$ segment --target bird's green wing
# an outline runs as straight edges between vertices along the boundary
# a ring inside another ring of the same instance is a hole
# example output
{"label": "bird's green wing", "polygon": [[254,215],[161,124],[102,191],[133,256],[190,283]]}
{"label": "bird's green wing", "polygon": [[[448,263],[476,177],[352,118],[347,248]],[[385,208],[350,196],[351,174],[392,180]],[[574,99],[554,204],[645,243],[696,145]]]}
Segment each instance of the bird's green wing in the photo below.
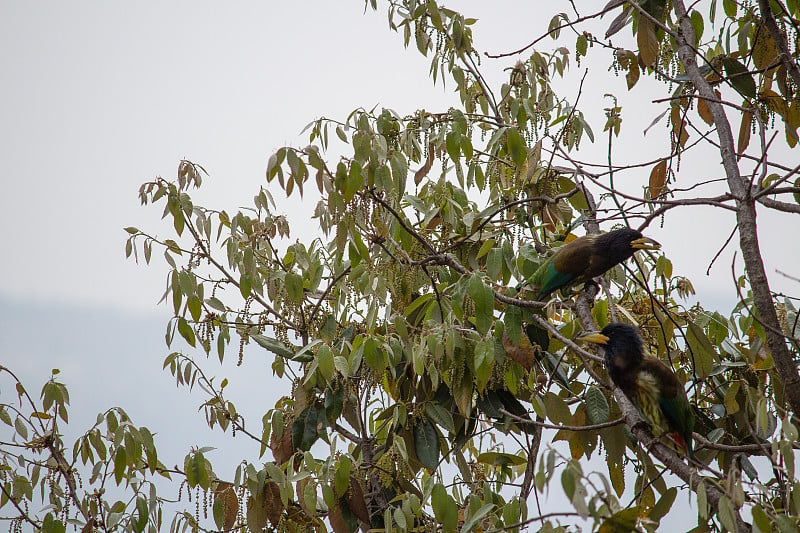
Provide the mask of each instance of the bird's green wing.
{"label": "bird's green wing", "polygon": [[689,456],[693,458],[692,437],[695,421],[689,402],[684,391],[671,398],[663,397],[660,398],[659,404],[670,427],[675,434],[679,435],[683,442],[678,441],[686,450]]}
{"label": "bird's green wing", "polygon": [[589,267],[591,260],[593,237],[581,237],[561,247],[557,253],[540,266],[531,278],[531,284],[538,289],[537,299],[541,299],[558,289],[583,281],[582,276]]}
{"label": "bird's green wing", "polygon": [[643,369],[656,377],[659,390],[658,404],[671,431],[678,435],[684,441],[678,443],[686,448],[689,456],[693,458],[692,441],[692,435],[695,423],[695,418],[684,389],[674,372],[661,362],[655,359],[647,358],[643,365]]}

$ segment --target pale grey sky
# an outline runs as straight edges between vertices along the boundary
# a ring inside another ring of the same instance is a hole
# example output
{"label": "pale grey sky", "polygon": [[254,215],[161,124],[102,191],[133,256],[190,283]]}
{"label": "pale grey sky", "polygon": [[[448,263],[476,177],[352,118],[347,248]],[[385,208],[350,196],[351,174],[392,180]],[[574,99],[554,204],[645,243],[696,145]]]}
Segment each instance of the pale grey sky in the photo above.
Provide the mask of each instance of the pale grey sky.
{"label": "pale grey sky", "polygon": [[[322,115],[341,118],[357,107],[387,106],[406,114],[420,107],[442,111],[456,102],[451,88],[433,87],[427,80],[428,61],[413,49],[403,50],[400,36],[388,30],[384,13],[365,12],[361,1],[245,2],[222,6],[209,2],[139,2],[135,8],[110,2],[5,2],[0,5],[0,63],[4,81],[0,86],[0,157],[4,164],[1,220],[5,261],[0,264],[0,294],[46,302],[79,303],[148,313],[162,293],[164,268],[137,266],[123,257],[124,227],[134,225],[165,235],[167,227],[158,223],[159,208],[139,208],[136,194],[139,184],[157,175],[174,176],[178,160],[189,158],[207,167],[212,176],[197,196],[199,202],[229,209],[247,204],[262,183],[267,156],[283,144],[305,145],[299,133],[308,122]],[[731,216],[698,209],[667,217],[665,229],[650,229],[676,264],[676,271],[690,275],[700,291],[723,303],[730,290],[729,255],[720,260],[712,279],[703,274],[716,249],[698,242],[698,228],[723,240],[732,226]],[[461,1],[459,9],[480,19],[475,31],[478,48],[494,52],[515,49],[541,33],[547,24],[533,3],[489,2]],[[640,141],[642,129],[664,108],[628,94],[621,77],[614,88],[623,106],[623,137],[617,141],[616,162],[634,162],[661,155],[667,146],[664,128],[655,127]],[[583,99],[599,143],[584,142],[584,159],[604,160],[603,107],[610,105],[591,80],[607,75],[608,63],[598,55],[571,70],[577,76],[590,67]],[[773,258],[788,251],[778,232],[763,232],[765,254]],[[503,70],[515,60],[484,60],[484,70],[491,80],[506,80]],[[720,171],[714,155],[698,161],[698,180]],[[563,85],[564,95],[574,99],[575,79]],[[775,261],[774,266],[790,272],[797,261]],[[649,170],[643,169],[632,189],[646,182]],[[687,156],[682,169],[696,163]]]}

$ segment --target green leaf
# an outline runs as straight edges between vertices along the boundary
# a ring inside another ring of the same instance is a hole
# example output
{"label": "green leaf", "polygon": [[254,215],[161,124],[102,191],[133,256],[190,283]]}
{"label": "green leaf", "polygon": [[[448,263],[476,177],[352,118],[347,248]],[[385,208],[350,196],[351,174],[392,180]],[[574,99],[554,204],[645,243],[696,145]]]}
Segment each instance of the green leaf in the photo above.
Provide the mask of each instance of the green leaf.
{"label": "green leaf", "polygon": [[189,310],[192,317],[193,321],[198,322],[200,321],[202,313],[202,302],[196,295],[192,294],[187,297],[187,307]]}
{"label": "green leaf", "polygon": [[501,249],[497,248],[492,248],[487,252],[486,267],[486,273],[490,280],[494,281],[498,280],[503,272],[502,268],[503,266],[503,253]]}
{"label": "green leaf", "polygon": [[704,32],[704,21],[702,16],[697,10],[692,10],[690,14],[690,19],[695,35],[695,43],[702,42],[702,36]]}
{"label": "green leaf", "polygon": [[507,306],[504,317],[504,330],[513,344],[518,346],[520,342],[522,330],[522,326],[521,322],[522,316],[522,309],[516,306]]}
{"label": "green leaf", "polygon": [[734,0],[723,0],[723,8],[726,15],[727,16],[732,19],[736,17],[737,10],[738,6],[737,2]]}
{"label": "green leaf", "polygon": [[749,99],[754,99],[756,96],[756,82],[743,63],[732,57],[725,57],[722,61],[725,72],[730,82],[736,90]]}
{"label": "green leaf", "polygon": [[576,43],[576,51],[578,55],[582,56],[586,56],[588,43],[588,39],[585,33],[581,33],[578,37]]}
{"label": "green leaf", "polygon": [[429,472],[433,472],[437,467],[439,462],[440,452],[437,432],[433,424],[424,417],[416,419],[413,429],[414,444],[416,454],[420,462]]}
{"label": "green leaf", "polygon": [[657,523],[669,512],[677,496],[677,487],[670,487],[661,497],[650,512],[647,518],[649,518]]}
{"label": "green leaf", "polygon": [[178,321],[178,330],[181,335],[186,341],[190,346],[194,347],[196,343],[196,339],[194,331],[185,318],[179,316]]}
{"label": "green leaf", "polygon": [[705,379],[710,375],[716,355],[712,345],[700,326],[690,321],[686,333],[686,338],[689,350],[689,356],[693,363],[695,373],[698,379]]}
{"label": "green leaf", "polygon": [[754,505],[751,511],[754,523],[752,524],[759,530],[766,533],[772,531],[771,522],[770,518],[760,505]]}
{"label": "green leaf", "polygon": [[45,517],[42,523],[41,533],[64,533],[66,530],[65,524],[61,521],[54,518],[53,514],[48,512]]}
{"label": "green leaf", "polygon": [[437,424],[444,428],[450,433],[454,433],[456,432],[453,418],[450,412],[437,402],[433,401],[425,403],[425,412],[428,417]]}
{"label": "green leaf", "polygon": [[536,322],[531,322],[525,326],[525,333],[532,346],[539,346],[544,352],[548,349],[550,342],[550,338],[548,330],[541,326]]}
{"label": "green leaf", "polygon": [[258,334],[251,334],[250,336],[257,344],[278,356],[283,358],[290,359],[294,356],[294,352],[284,343],[277,339]]}
{"label": "green leaf", "polygon": [[552,392],[548,392],[544,395],[543,399],[548,418],[554,423],[559,424],[570,424],[572,420],[572,415],[568,406],[564,401],[564,400]]}
{"label": "green leaf", "polygon": [[506,130],[508,152],[515,164],[519,167],[527,160],[527,153],[525,143],[519,132],[516,128],[511,127]]}
{"label": "green leaf", "polygon": [[337,462],[334,478],[334,488],[335,494],[339,497],[344,496],[350,483],[350,476],[352,468],[352,461],[348,455],[342,455]]}
{"label": "green leaf", "polygon": [[639,506],[633,506],[615,513],[609,518],[605,520],[598,531],[598,533],[624,533],[637,531],[637,522],[641,510]]}
{"label": "green leaf", "polygon": [[585,401],[587,414],[592,423],[599,424],[608,421],[609,417],[609,406],[605,396],[599,388],[595,386],[591,386],[586,393]]}
{"label": "green leaf", "polygon": [[488,338],[477,342],[474,349],[474,368],[476,380],[476,386],[479,392],[483,391],[487,384],[491,375],[494,359],[495,343],[493,338]]}
{"label": "green leaf", "polygon": [[492,238],[490,238],[484,241],[479,250],[476,256],[476,259],[479,259],[488,253],[493,248],[495,244],[495,240]]}
{"label": "green leaf", "polygon": [[318,412],[316,406],[310,405],[301,413],[293,423],[291,432],[292,436],[292,442],[295,449],[299,449],[307,452],[319,437],[318,428]]}
{"label": "green leaf", "polygon": [[336,382],[333,382],[327,387],[325,397],[324,404],[325,414],[328,421],[332,424],[341,416],[344,404],[344,389],[342,385]]}
{"label": "green leaf", "polygon": [[0,406],[0,420],[7,425],[10,426],[12,425],[12,421],[10,415],[9,415],[7,410],[4,406]]}
{"label": "green leaf", "polygon": [[456,131],[452,131],[447,134],[446,139],[446,149],[449,156],[454,162],[458,161],[460,157],[460,139],[462,134]]}
{"label": "green leaf", "polygon": [[434,485],[431,495],[431,503],[433,508],[436,521],[441,525],[443,533],[451,533],[456,531],[458,523],[458,507],[455,501],[447,492],[445,488],[440,482]]}
{"label": "green leaf", "polygon": [[354,197],[356,192],[362,187],[364,182],[362,174],[362,167],[358,162],[354,161],[351,164],[349,171],[345,180],[344,187],[342,194],[346,203],[349,203]]}
{"label": "green leaf", "polygon": [[476,326],[478,331],[481,335],[485,335],[491,327],[493,322],[494,296],[492,289],[484,284],[479,274],[475,273],[470,279],[468,285],[468,291],[470,298],[474,301]]}
{"label": "green leaf", "polygon": [[498,452],[483,452],[476,459],[478,463],[483,463],[488,465],[504,467],[509,466],[519,466],[527,463],[527,460],[523,457],[513,454]]}
{"label": "green leaf", "polygon": [[[794,200],[799,204],[800,204],[800,192],[794,192],[793,195]],[[797,178],[794,183],[794,187],[796,188],[800,188],[800,178]]]}
{"label": "green leaf", "polygon": [[722,495],[719,501],[717,515],[722,525],[729,531],[737,531],[736,522],[736,511],[730,499],[726,495]]}
{"label": "green leaf", "polygon": [[303,279],[301,275],[293,272],[288,272],[285,277],[285,287],[289,300],[295,303],[300,303],[303,298]]}
{"label": "green leaf", "polygon": [[[117,448],[114,460],[114,470],[115,480],[118,486],[121,482],[124,476],[127,465],[127,456],[125,448],[121,446]],[[189,478],[187,474],[187,481]]]}
{"label": "green leaf", "polygon": [[461,533],[466,533],[472,531],[486,515],[490,512],[495,508],[495,504],[491,503],[487,503],[482,506],[478,511],[471,515],[466,518],[464,524],[461,529]]}
{"label": "green leaf", "polygon": [[318,349],[316,356],[319,371],[326,382],[329,382],[333,377],[335,369],[333,356],[331,351],[327,344],[321,344]]}

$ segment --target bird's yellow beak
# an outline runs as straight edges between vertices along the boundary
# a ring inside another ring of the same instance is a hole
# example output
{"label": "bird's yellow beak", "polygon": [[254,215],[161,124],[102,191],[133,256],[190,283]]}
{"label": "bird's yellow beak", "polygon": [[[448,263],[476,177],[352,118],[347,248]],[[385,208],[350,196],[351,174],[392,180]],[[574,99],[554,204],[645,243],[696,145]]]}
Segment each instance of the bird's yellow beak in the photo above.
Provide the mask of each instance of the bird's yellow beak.
{"label": "bird's yellow beak", "polygon": [[656,241],[647,237],[642,237],[632,241],[631,245],[634,249],[641,250],[656,250],[660,249],[661,245]]}
{"label": "bird's yellow beak", "polygon": [[599,332],[594,332],[578,337],[575,339],[579,341],[591,342],[596,344],[605,345],[610,341],[609,337]]}

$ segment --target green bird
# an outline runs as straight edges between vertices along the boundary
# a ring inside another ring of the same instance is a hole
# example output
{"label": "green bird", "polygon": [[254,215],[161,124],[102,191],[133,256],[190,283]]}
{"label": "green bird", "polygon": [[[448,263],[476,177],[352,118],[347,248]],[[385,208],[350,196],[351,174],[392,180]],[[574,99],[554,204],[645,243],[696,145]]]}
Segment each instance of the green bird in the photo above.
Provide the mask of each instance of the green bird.
{"label": "green bird", "polygon": [[637,230],[630,228],[621,228],[607,233],[582,236],[559,248],[557,252],[541,265],[528,280],[527,284],[533,286],[537,291],[536,300],[541,300],[558,289],[589,281],[629,258],[638,250],[655,250],[660,248],[660,244],[653,240],[644,236]]}
{"label": "green bird", "polygon": [[595,332],[579,337],[579,340],[589,341],[603,346],[605,364],[612,380],[637,408],[651,425],[655,436],[670,434],[675,442],[693,459],[692,436],[695,423],[695,418],[683,387],[672,369],[658,359],[644,356],[643,342],[637,329],[632,326],[621,323],[610,323],[600,332]]}

